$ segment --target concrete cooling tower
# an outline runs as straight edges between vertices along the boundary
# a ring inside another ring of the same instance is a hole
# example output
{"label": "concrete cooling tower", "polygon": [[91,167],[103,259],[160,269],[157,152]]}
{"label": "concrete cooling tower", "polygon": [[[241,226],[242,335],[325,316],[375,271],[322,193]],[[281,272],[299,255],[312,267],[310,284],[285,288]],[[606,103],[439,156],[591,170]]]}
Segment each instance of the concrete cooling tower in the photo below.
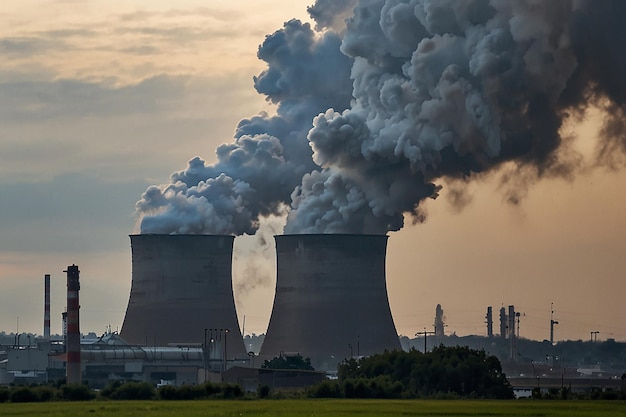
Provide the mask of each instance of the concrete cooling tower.
{"label": "concrete cooling tower", "polygon": [[335,370],[338,363],[347,358],[377,353],[401,348],[389,306],[386,286],[385,263],[387,235],[349,235],[313,234],[309,235],[286,235],[276,236],[277,266],[276,290],[272,313],[260,355],[264,359],[290,353],[310,357],[314,368],[320,370]]}
{"label": "concrete cooling tower", "polygon": [[143,234],[130,236],[132,253],[132,283],[129,301],[120,336],[131,344],[154,346],[165,346],[175,344],[205,344],[207,334],[227,337],[227,359],[247,357],[236,313],[232,285],[232,266],[233,236]]}

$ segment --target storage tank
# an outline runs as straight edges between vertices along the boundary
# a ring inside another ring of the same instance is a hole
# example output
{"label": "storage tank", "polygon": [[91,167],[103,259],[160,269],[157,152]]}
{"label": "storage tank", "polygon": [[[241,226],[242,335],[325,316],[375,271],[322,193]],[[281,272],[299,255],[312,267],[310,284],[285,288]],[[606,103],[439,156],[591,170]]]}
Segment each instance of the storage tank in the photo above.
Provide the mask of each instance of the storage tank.
{"label": "storage tank", "polygon": [[339,362],[347,358],[372,354],[401,348],[389,305],[386,285],[385,264],[387,235],[338,234],[275,235],[277,258],[277,276],[275,297],[271,317],[260,355],[265,360],[283,354],[298,354],[310,358],[316,370],[334,370]]}
{"label": "storage tank", "polygon": [[232,254],[234,237],[221,235],[181,235],[142,234],[130,236],[132,256],[132,283],[129,301],[120,336],[130,344],[157,346],[198,344],[209,346],[216,341],[206,339],[217,336],[226,349],[224,353],[227,359],[247,357],[236,313],[232,285]]}

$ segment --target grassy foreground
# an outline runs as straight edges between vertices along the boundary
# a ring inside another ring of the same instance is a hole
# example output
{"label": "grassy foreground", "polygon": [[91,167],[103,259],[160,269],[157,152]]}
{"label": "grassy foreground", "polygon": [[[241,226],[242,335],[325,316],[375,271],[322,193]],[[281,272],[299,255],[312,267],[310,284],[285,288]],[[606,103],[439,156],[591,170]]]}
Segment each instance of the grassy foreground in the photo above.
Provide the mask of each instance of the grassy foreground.
{"label": "grassy foreground", "polygon": [[325,416],[347,417],[352,416],[371,417],[390,416],[436,416],[440,417],[475,416],[518,416],[522,417],[555,416],[610,416],[615,417],[626,416],[626,403],[622,401],[543,401],[521,400],[500,401],[486,400],[299,400],[247,400],[235,401],[231,400],[161,401],[98,401],[76,402],[24,403],[10,403],[0,404],[0,416],[43,416],[50,417],[87,416],[128,417],[140,415],[146,417],[184,416],[188,417],[203,416],[245,417],[266,416],[312,417]]}

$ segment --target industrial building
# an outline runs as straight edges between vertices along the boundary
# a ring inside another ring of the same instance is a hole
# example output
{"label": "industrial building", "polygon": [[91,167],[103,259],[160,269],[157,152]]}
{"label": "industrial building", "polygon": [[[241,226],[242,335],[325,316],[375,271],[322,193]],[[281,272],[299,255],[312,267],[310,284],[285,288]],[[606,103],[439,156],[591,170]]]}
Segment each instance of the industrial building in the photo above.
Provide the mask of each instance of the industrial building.
{"label": "industrial building", "polygon": [[[157,384],[164,380],[173,385],[194,384],[201,383],[205,381],[222,382],[221,374],[228,366],[250,367],[250,359],[232,360],[227,364],[223,358],[211,358],[213,350],[211,346],[192,346],[152,347],[129,345],[115,333],[106,333],[97,339],[80,338],[81,361],[78,371],[82,381],[88,381],[91,388],[101,388],[113,381],[142,381]],[[44,341],[31,344],[0,348],[0,384],[16,383],[20,384],[43,383],[60,379],[66,376],[68,356],[63,341]]]}

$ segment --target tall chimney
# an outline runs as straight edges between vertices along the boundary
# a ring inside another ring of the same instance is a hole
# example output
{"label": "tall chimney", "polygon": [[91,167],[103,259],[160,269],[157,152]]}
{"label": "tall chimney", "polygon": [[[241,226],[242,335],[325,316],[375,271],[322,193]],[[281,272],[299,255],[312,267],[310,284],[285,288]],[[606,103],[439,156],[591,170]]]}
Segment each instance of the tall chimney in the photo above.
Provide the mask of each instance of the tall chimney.
{"label": "tall chimney", "polygon": [[67,274],[67,328],[66,351],[67,356],[66,369],[66,378],[68,384],[81,384],[81,362],[80,339],[79,316],[79,292],[80,288],[79,279],[79,270],[76,264],[68,267],[65,271]]}
{"label": "tall chimney", "polygon": [[494,337],[493,336],[493,313],[492,306],[488,306],[487,311],[486,317],[487,331],[487,336],[490,338]]}
{"label": "tall chimney", "polygon": [[50,275],[45,273],[44,278],[44,315],[43,332],[43,336],[44,340],[50,340]]}
{"label": "tall chimney", "polygon": [[283,352],[298,353],[304,357],[309,357],[314,367],[319,370],[334,370],[339,362],[351,356],[368,355],[401,348],[389,306],[386,286],[385,265],[387,235],[308,234],[310,235],[276,235],[277,267],[276,291],[271,317],[260,355],[264,359],[278,356]]}
{"label": "tall chimney", "polygon": [[510,305],[508,308],[508,332],[510,341],[510,348],[509,355],[510,359],[515,360],[516,335],[515,328],[515,323],[516,317],[514,305]]}
{"label": "tall chimney", "polygon": [[175,344],[207,344],[210,334],[218,334],[227,339],[223,342],[227,350],[222,356],[225,360],[247,357],[236,313],[232,285],[232,256],[234,237],[222,235],[182,235],[142,234],[130,236],[132,255],[132,283],[128,305],[120,336],[130,344],[160,346]]}

